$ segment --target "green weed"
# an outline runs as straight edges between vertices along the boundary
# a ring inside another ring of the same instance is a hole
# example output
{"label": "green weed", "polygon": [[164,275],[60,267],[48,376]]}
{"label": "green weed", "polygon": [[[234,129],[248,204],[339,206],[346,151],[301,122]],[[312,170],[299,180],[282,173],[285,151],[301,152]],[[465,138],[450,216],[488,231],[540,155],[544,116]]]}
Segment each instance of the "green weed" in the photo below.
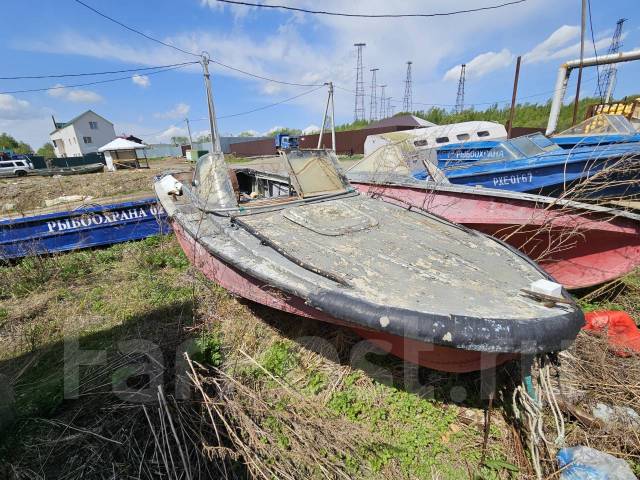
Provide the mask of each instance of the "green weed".
{"label": "green weed", "polygon": [[283,377],[293,368],[297,365],[298,359],[292,347],[288,342],[282,341],[277,341],[264,353],[261,362],[262,366],[269,372],[275,376],[279,377]]}
{"label": "green weed", "polygon": [[197,351],[193,354],[193,358],[200,363],[207,364],[217,368],[221,367],[224,359],[223,354],[221,335],[215,331],[208,331],[196,340]]}

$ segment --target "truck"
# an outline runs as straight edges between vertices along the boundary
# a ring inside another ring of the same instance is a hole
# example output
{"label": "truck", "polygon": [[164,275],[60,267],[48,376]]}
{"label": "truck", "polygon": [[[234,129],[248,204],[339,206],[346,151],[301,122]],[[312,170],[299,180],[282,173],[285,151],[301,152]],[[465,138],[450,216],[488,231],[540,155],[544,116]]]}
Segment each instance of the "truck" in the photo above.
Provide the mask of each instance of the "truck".
{"label": "truck", "polygon": [[275,142],[276,150],[290,150],[299,148],[299,137],[290,135],[289,133],[278,133],[275,138]]}

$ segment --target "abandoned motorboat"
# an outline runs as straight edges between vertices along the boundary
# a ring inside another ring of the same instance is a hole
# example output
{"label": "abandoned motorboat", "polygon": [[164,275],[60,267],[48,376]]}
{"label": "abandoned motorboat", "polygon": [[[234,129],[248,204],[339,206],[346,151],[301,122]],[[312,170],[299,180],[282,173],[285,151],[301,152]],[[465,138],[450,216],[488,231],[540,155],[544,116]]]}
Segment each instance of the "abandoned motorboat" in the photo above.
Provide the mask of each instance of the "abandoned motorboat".
{"label": "abandoned motorboat", "polygon": [[574,126],[558,134],[554,135],[549,139],[564,149],[571,149],[576,147],[593,146],[599,146],[624,143],[640,142],[640,134],[632,123],[623,115],[599,114],[588,118]]}
{"label": "abandoned motorboat", "polygon": [[154,235],[170,233],[170,227],[165,216],[156,199],[145,193],[144,197],[131,195],[119,198],[85,201],[74,204],[8,215],[0,218],[0,260],[10,260],[29,256],[42,255],[108,245],[142,239]]}
{"label": "abandoned motorboat", "polygon": [[445,146],[437,150],[438,164],[451,183],[500,189],[557,196],[571,194],[573,198],[618,198],[640,194],[640,143],[636,142],[598,146],[586,146],[565,150],[541,134],[534,134],[503,141],[469,142]]}
{"label": "abandoned motorboat", "polygon": [[351,328],[381,348],[414,363],[441,370],[462,372],[488,368],[523,354],[534,354],[567,348],[583,325],[583,315],[568,294],[530,259],[494,239],[449,222],[427,212],[410,210],[388,201],[362,195],[352,188],[341,170],[334,153],[327,150],[296,150],[280,154],[288,168],[290,188],[280,189],[271,197],[238,191],[241,183],[232,172],[230,176],[221,153],[200,157],[191,185],[169,174],[155,180],[155,191],[188,258],[209,278],[238,296],[284,311]]}
{"label": "abandoned motorboat", "polygon": [[617,209],[532,194],[487,188],[450,184],[435,166],[426,163],[434,180],[417,180],[412,175],[423,168],[424,158],[408,144],[384,146],[351,167],[346,173],[350,181],[359,191],[425,210],[455,222],[501,239],[533,259],[557,281],[570,289],[589,287],[613,280],[631,272],[640,266],[640,215]]}

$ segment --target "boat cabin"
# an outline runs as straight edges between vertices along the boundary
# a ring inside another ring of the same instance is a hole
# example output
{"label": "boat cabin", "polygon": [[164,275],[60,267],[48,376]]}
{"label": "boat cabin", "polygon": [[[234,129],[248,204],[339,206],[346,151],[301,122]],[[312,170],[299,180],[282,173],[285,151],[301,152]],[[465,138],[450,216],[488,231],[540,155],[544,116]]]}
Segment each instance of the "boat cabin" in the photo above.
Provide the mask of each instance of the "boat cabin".
{"label": "boat cabin", "polygon": [[470,162],[481,162],[486,163],[500,161],[514,160],[533,157],[562,149],[558,145],[540,133],[528,135],[504,141],[471,142],[460,144],[448,145],[437,150],[438,165],[443,168],[459,164],[466,164]]}
{"label": "boat cabin", "polygon": [[[229,169],[224,176],[222,171],[217,175],[210,175],[221,163],[212,161],[211,155],[204,156],[199,161],[194,180],[197,194],[212,209],[217,210],[221,208],[227,209],[261,207],[303,200],[335,196],[353,191],[333,152],[329,150],[293,150],[288,152],[280,151],[280,163],[273,173],[242,167]],[[215,178],[219,185],[215,189],[207,182],[199,181],[200,178],[208,179]],[[207,191],[214,193],[206,196]]]}

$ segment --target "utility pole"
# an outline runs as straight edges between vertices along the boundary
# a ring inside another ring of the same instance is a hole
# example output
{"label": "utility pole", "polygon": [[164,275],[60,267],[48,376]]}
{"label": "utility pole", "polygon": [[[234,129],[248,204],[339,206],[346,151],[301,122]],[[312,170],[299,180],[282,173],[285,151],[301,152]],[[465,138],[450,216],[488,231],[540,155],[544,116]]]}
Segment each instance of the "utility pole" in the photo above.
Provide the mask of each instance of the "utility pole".
{"label": "utility pole", "polygon": [[511,106],[508,123],[508,138],[511,138],[512,127],[515,113],[515,109],[517,96],[517,91],[519,79],[519,75],[521,62],[521,56],[518,56],[517,58],[513,89],[511,104]]}
{"label": "utility pole", "polygon": [[[595,94],[599,96],[603,103],[608,103],[610,100],[614,90],[617,77],[617,64],[608,64],[599,72],[597,89]],[[615,30],[607,54],[608,55],[619,53],[622,45],[622,40],[621,40],[623,25],[627,19],[622,18],[617,21]]]}
{"label": "utility pole", "polygon": [[464,109],[465,84],[466,80],[466,64],[462,64],[458,86],[455,109],[456,113],[461,113]]}
{"label": "utility pole", "polygon": [[576,92],[574,105],[572,121],[572,125],[576,125],[579,103],[580,91],[584,59],[584,45],[585,41],[586,19],[587,0],[582,0],[581,25],[580,59],[576,89]]}
{"label": "utility pole", "polygon": [[377,93],[376,76],[376,72],[380,69],[376,68],[369,69],[372,73],[371,90],[370,104],[370,108],[369,121],[373,121],[377,120]]}
{"label": "utility pole", "polygon": [[407,61],[407,68],[405,80],[405,85],[403,103],[403,111],[408,112],[412,112],[412,61]]}
{"label": "utility pole", "polygon": [[193,142],[190,127],[189,119],[187,118],[185,118],[186,125],[187,127],[190,145],[190,149],[193,150]]}
{"label": "utility pole", "polygon": [[391,104],[391,97],[388,97],[387,100],[387,113],[388,117],[392,117],[393,115],[393,108]]}
{"label": "utility pole", "polygon": [[334,90],[332,81],[324,84],[328,86],[328,95],[324,113],[321,131],[320,131],[318,140],[317,149],[321,149],[322,145],[323,134],[325,129],[327,116],[330,110],[331,120],[332,148],[333,151],[336,152],[335,122],[334,98]]}
{"label": "utility pole", "polygon": [[381,99],[380,103],[379,118],[383,119],[387,117],[386,108],[386,104],[385,89],[387,85],[382,85],[380,86],[381,90],[380,99]]}
{"label": "utility pole", "polygon": [[362,55],[363,53],[363,47],[367,45],[364,43],[355,43],[354,45],[357,49],[356,85],[355,96],[354,121],[361,121],[366,119],[364,100],[365,95],[364,92],[363,59]]}

